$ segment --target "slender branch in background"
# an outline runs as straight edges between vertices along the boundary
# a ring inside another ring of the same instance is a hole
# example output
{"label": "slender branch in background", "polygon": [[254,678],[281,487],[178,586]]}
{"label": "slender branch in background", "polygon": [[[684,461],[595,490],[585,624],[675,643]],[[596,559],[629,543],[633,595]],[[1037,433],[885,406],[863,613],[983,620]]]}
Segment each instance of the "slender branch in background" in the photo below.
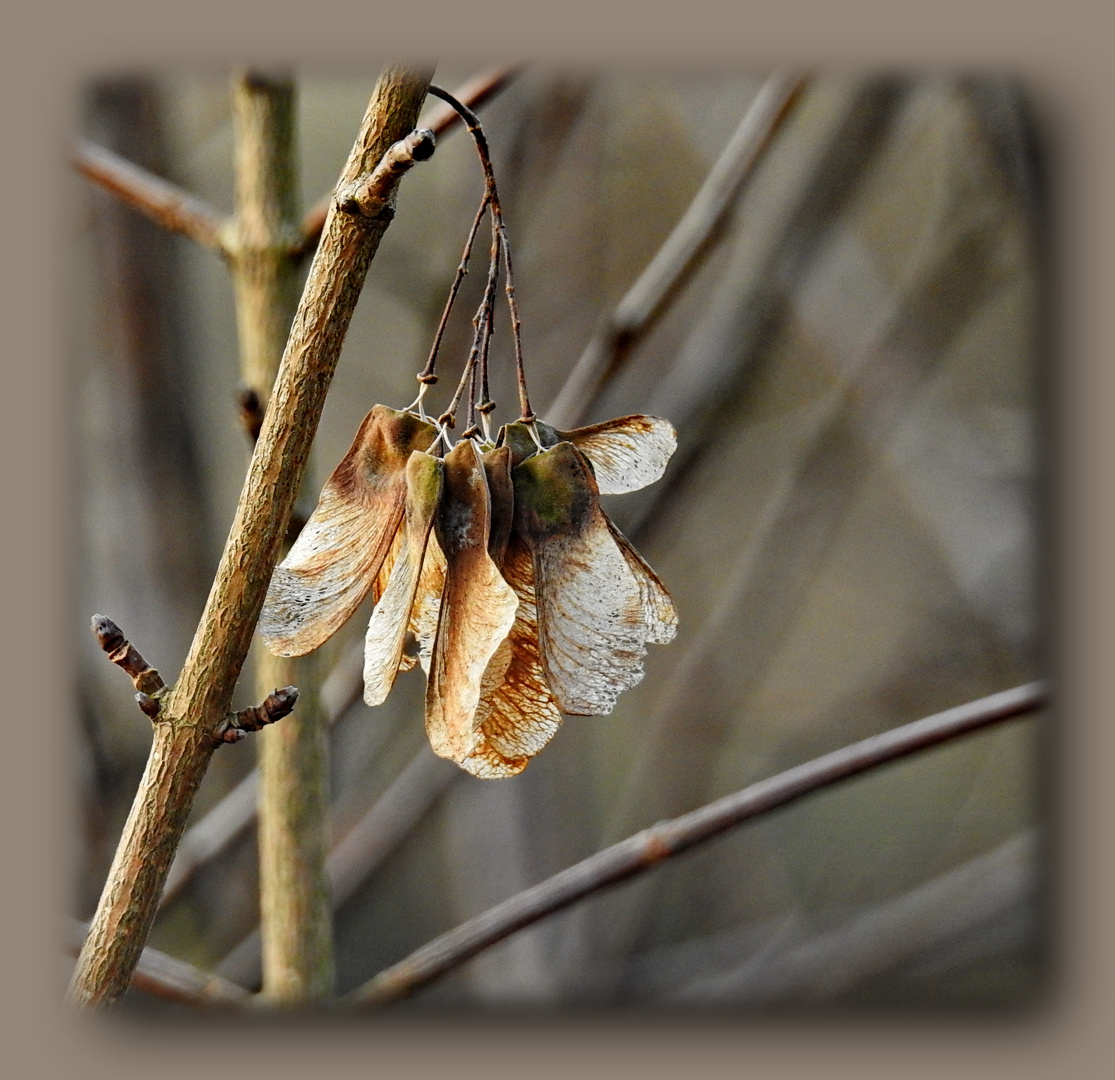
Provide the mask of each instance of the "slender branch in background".
{"label": "slender branch in background", "polygon": [[[502,66],[482,72],[468,80],[455,91],[455,96],[471,108],[478,108],[501,91],[521,70],[519,66]],[[304,216],[301,227],[302,239],[294,254],[300,255],[312,252],[318,241],[333,195],[331,193],[322,199]],[[432,110],[427,121],[423,126],[431,131],[438,138],[458,121],[458,114],[447,105],[440,105]]]}
{"label": "slender branch in background", "polygon": [[597,853],[440,936],[381,973],[342,1000],[355,1007],[381,1007],[406,996],[503,939],[554,912],[648,870],[661,861],[688,850],[740,824],[849,777],[994,724],[1035,711],[1049,701],[1045,682],[1035,682],[980,699],[862,740],[757,783],[675,819],[659,823]]}
{"label": "slender branch in background", "polygon": [[556,398],[545,412],[547,422],[562,429],[576,426],[606,380],[616,373],[637,343],[642,340],[699,263],[721,231],[734,198],[750,176],[805,85],[805,78],[798,75],[776,73],[765,82],[681,219],[649,264],[587,345]]}
{"label": "slender branch in background", "polygon": [[[401,771],[382,794],[333,847],[326,862],[334,911],[339,909],[403,842],[430,808],[453,783],[465,775],[458,767],[434,755],[425,745]],[[260,931],[256,927],[215,967],[222,976],[244,986],[258,985],[261,969]]]}
{"label": "slender branch in background", "polygon": [[[330,213],[299,305],[273,393],[216,577],[178,682],[162,699],[151,754],[69,988],[70,1003],[85,1010],[112,1004],[124,994],[151,927],[173,855],[216,743],[215,732],[227,711],[286,531],[301,477],[348,326],[371,261],[388,224],[383,220],[358,222],[340,213]],[[429,83],[429,72],[390,65],[380,77],[338,186],[346,185],[373,168],[390,146],[413,128]]]}
{"label": "slender branch in background", "polygon": [[[185,886],[202,865],[223,851],[256,820],[259,785],[259,771],[253,770],[215,806],[186,831],[180,843],[165,886],[160,906],[165,907]],[[326,725],[331,727],[361,698],[363,687],[363,641],[338,662],[321,684],[319,703]]]}
{"label": "slender branch in background", "polygon": [[226,254],[223,237],[227,218],[198,198],[112,152],[82,139],[73,152],[71,160],[79,172],[170,231],[186,235],[201,244],[222,254]]}
{"label": "slender branch in background", "polygon": [[[260,733],[259,833],[260,909],[265,961],[262,994],[275,1004],[294,1005],[323,1001],[333,994],[332,919],[324,867],[328,830],[328,743],[318,695],[317,658],[280,658],[257,646],[254,675],[257,694],[288,683],[302,686],[301,704],[286,723]],[[295,157],[295,89],[290,77],[249,71],[236,75],[232,88],[235,147],[236,214],[233,233],[236,239],[231,268],[235,290],[243,400],[250,396],[264,419],[297,303],[298,265],[291,251],[297,240],[298,192]],[[250,435],[260,429],[245,409]]]}
{"label": "slender branch in background", "polygon": [[[168,1001],[200,1008],[211,1008],[223,1006],[240,1007],[252,996],[247,990],[221,977],[201,970],[157,950],[148,947],[143,949],[133,975],[131,986]],[[66,950],[69,955],[77,956],[87,935],[88,925],[72,918],[68,920]]]}

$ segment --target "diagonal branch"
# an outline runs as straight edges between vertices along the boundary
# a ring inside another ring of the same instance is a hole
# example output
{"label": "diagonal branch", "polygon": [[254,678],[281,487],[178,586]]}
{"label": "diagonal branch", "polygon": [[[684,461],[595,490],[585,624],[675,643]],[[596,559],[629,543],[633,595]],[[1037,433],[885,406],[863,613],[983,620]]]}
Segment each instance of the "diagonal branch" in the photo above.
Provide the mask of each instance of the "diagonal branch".
{"label": "diagonal branch", "polygon": [[[497,94],[520,73],[520,67],[516,65],[507,65],[489,69],[474,76],[454,91],[454,96],[466,105],[476,109]],[[334,196],[330,193],[316,204],[304,217],[301,226],[302,240],[295,254],[305,254],[312,252],[318,241],[330,203]],[[440,104],[431,111],[427,122],[423,126],[439,137],[459,120],[458,114],[448,105]]]}
{"label": "diagonal branch", "polygon": [[348,995],[344,1003],[357,1007],[381,1007],[408,995],[515,932],[582,899],[642,873],[663,860],[694,847],[738,825],[847,778],[990,725],[1033,712],[1049,701],[1046,683],[1035,682],[971,702],[860,741],[783,772],[674,819],[659,823],[603,850],[511,898],[428,943]]}
{"label": "diagonal branch", "polygon": [[636,344],[643,339],[707,250],[721,228],[735,196],[750,176],[805,85],[805,77],[779,72],[765,82],[681,219],[648,265],[590,341],[545,415],[548,423],[565,429],[576,425],[602,385],[619,368]]}
{"label": "diagonal branch", "polygon": [[[179,680],[162,701],[151,754],[71,983],[69,998],[79,1008],[94,1008],[115,1003],[125,991],[151,927],[168,870],[198,788],[216,745],[215,734],[228,709],[290,517],[301,477],[348,326],[372,258],[387,227],[387,221],[357,222],[340,213],[330,213],[306,283],[222,559]],[[430,80],[429,72],[389,65],[380,77],[338,186],[346,185],[373,168],[389,146],[413,128]]]}
{"label": "diagonal branch", "polygon": [[72,162],[78,171],[169,231],[182,234],[224,255],[226,251],[223,235],[227,222],[225,216],[195,196],[106,149],[82,139],[72,154]]}
{"label": "diagonal branch", "polygon": [[[152,948],[143,948],[130,985],[162,999],[195,1007],[240,1007],[252,996],[247,990],[217,975],[207,972]],[[72,919],[68,921],[66,950],[70,955],[77,956],[87,935],[88,925]]]}

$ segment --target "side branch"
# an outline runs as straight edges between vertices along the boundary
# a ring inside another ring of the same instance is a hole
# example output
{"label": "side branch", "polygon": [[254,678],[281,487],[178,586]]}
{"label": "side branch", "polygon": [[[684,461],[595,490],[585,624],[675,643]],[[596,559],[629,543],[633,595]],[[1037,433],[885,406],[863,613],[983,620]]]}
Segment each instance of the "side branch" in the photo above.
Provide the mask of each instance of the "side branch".
{"label": "side branch", "polygon": [[344,1001],[354,1007],[381,1007],[406,996],[512,934],[554,912],[641,873],[665,859],[684,852],[740,824],[849,777],[998,722],[1030,713],[1047,703],[1048,691],[1045,682],[1035,682],[990,696],[902,726],[845,747],[771,777],[675,819],[659,823],[597,853],[496,906],[430,942],[351,993]]}
{"label": "side branch", "polygon": [[427,160],[433,155],[436,143],[435,135],[431,130],[424,128],[415,130],[391,147],[369,175],[361,178],[339,193],[337,200],[338,209],[350,215],[375,218],[386,212],[393,213],[389,205],[399,180],[417,162]]}
{"label": "side branch", "polygon": [[[477,108],[501,91],[519,72],[519,66],[501,66],[481,73],[462,84],[455,92],[455,96],[466,105]],[[319,201],[304,217],[302,223],[302,241],[295,254],[310,254],[318,241],[334,196],[330,195]],[[457,112],[447,105],[439,105],[431,113],[426,127],[435,137],[439,137],[453,126],[459,119]]]}
{"label": "side branch", "polygon": [[222,237],[227,226],[227,219],[206,203],[173,184],[155,175],[108,150],[87,141],[80,141],[72,156],[72,162],[78,171],[168,230],[182,234],[224,255],[226,251]]}
{"label": "side branch", "polygon": [[136,699],[141,710],[152,719],[159,713],[160,704],[156,695],[165,689],[165,684],[158,671],[149,665],[130,642],[126,640],[120,628],[110,619],[101,615],[94,615],[92,619],[92,630],[100,646],[111,661],[121,667],[131,678],[137,690]]}

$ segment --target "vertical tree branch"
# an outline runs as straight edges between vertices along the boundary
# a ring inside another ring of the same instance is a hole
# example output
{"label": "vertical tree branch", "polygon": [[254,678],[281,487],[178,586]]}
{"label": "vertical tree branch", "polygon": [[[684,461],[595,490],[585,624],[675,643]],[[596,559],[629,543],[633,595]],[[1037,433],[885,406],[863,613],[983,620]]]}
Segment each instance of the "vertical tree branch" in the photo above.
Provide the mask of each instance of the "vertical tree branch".
{"label": "vertical tree branch", "polygon": [[[70,986],[69,1001],[86,1010],[113,1003],[123,996],[150,930],[162,888],[197,789],[216,745],[215,732],[227,712],[287,527],[305,463],[360,289],[389,221],[354,219],[330,210],[299,306],[272,396],[217,574],[178,682],[166,696],[157,720],[151,754]],[[389,146],[413,128],[429,84],[430,72],[390,65],[381,75],[340,180],[341,187],[370,171]]]}
{"label": "vertical tree branch", "polygon": [[[331,904],[325,868],[328,811],[328,747],[313,658],[279,658],[260,648],[255,663],[256,699],[262,700],[274,687],[292,684],[302,688],[298,706],[286,722],[260,731],[259,851],[261,924],[264,959],[263,994],[277,1004],[291,1005],[323,1000],[332,993],[333,975]],[[296,306],[297,262],[290,249],[298,234],[298,200],[294,146],[294,86],[290,79],[246,71],[235,79],[233,88],[237,214],[231,262],[235,288],[242,379],[247,390],[265,413]]]}

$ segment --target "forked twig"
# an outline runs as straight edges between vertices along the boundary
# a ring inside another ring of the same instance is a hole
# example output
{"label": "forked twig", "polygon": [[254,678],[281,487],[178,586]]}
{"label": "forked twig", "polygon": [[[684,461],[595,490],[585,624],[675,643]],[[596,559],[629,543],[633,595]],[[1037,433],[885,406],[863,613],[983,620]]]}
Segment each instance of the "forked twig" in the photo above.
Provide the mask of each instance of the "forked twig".
{"label": "forked twig", "polygon": [[663,860],[690,849],[738,825],[827,786],[905,756],[997,723],[1035,711],[1048,702],[1048,687],[1039,681],[983,698],[860,741],[783,772],[677,818],[660,823],[603,850],[511,898],[428,943],[403,960],[385,970],[342,1000],[353,1007],[381,1007],[408,995],[510,935],[567,906],[646,871]]}

